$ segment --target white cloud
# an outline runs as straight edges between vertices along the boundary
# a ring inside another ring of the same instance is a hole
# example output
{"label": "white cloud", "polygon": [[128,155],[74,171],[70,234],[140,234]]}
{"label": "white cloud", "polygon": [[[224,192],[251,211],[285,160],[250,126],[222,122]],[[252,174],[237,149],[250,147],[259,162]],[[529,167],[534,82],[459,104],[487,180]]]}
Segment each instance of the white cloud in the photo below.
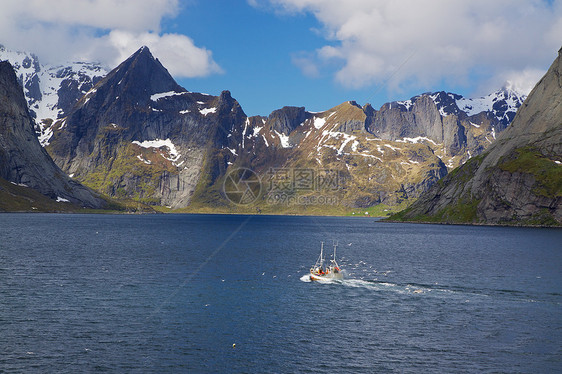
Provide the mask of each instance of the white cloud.
{"label": "white cloud", "polygon": [[[505,82],[507,88],[510,88],[518,92],[529,94],[536,84],[544,74],[546,72],[544,70],[534,69],[527,69],[520,71],[506,71],[503,76],[498,77],[499,82]],[[487,92],[491,92],[491,89],[488,89]],[[498,86],[496,84],[496,89]]]}
{"label": "white cloud", "polygon": [[177,34],[161,34],[160,25],[164,18],[176,16],[179,10],[179,0],[59,0],[55,1],[41,0],[3,0],[0,15],[0,43],[11,49],[35,52],[44,62],[61,63],[71,60],[92,60],[101,62],[111,68],[115,66],[143,45],[147,45],[169,70],[171,74],[177,77],[188,77],[205,76],[222,71],[213,59],[211,51],[195,45],[194,41],[185,35]]}
{"label": "white cloud", "polygon": [[148,46],[153,54],[157,57],[173,76],[180,77],[199,77],[222,72],[221,68],[213,61],[211,51],[195,46],[192,39],[184,35],[176,34],[166,34],[160,35],[150,32],[137,33],[119,30],[113,30],[106,36],[96,41],[84,56],[86,60],[91,60],[97,57],[105,56],[111,66],[116,66],[132,54],[141,46]]}
{"label": "white cloud", "polygon": [[[81,26],[87,26],[104,29],[111,29],[119,27],[127,30],[141,32],[146,30],[153,31],[159,31],[160,23],[162,17],[175,15],[178,10],[178,0],[58,0],[54,1],[48,0],[26,0],[24,6],[16,6],[12,8],[22,17],[19,22],[42,22]],[[8,0],[12,5],[23,2]]]}
{"label": "white cloud", "polygon": [[[312,60],[320,70],[329,61],[336,61],[340,63],[334,78],[344,86],[358,88],[386,82],[391,90],[429,86],[444,81],[453,85],[469,85],[475,76],[486,76],[493,81],[502,77],[521,87],[528,87],[538,71],[544,72],[555,56],[562,41],[562,0],[547,1],[543,0],[433,0],[429,1],[409,0],[261,0],[252,0],[250,4],[256,6],[267,2],[277,10],[289,13],[306,12],[313,14],[323,26],[323,34],[327,42],[326,46],[315,51],[313,58],[308,58],[306,68],[313,71]],[[297,65],[303,61],[295,61]]]}

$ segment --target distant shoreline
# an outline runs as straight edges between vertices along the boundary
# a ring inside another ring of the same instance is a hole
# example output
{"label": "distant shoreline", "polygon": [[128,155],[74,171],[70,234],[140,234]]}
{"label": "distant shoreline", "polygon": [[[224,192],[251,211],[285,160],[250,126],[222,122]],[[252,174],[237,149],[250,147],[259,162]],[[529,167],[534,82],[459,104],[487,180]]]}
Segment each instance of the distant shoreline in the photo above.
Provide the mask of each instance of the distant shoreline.
{"label": "distant shoreline", "polygon": [[63,211],[55,212],[33,211],[1,211],[0,214],[82,214],[105,215],[151,215],[155,214],[160,215],[236,215],[244,216],[299,217],[325,217],[348,218],[356,218],[360,219],[369,218],[374,220],[378,223],[389,223],[440,225],[465,226],[494,227],[531,228],[562,229],[562,226],[536,225],[514,224],[484,223],[437,222],[421,221],[406,221],[390,220],[383,216],[346,215],[329,215],[307,214],[291,214],[281,213],[277,214],[268,212],[263,214],[259,213],[225,212],[162,212],[158,211],[148,212],[130,212],[108,211]]}
{"label": "distant shoreline", "polygon": [[562,229],[562,226],[540,225],[511,224],[505,223],[506,224],[494,223],[472,223],[450,222],[440,222],[418,221],[403,221],[382,219],[378,222],[383,223],[394,223],[417,224],[422,224],[445,225],[470,226],[476,226],[499,227],[509,227],[532,228],[555,228]]}

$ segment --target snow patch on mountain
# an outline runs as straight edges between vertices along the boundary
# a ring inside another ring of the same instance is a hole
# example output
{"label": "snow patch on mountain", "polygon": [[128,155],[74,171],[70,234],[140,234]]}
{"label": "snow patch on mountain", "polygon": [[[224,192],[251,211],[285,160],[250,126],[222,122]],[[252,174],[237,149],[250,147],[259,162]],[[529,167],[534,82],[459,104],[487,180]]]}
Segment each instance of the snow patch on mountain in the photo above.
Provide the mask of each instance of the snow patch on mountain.
{"label": "snow patch on mountain", "polygon": [[495,116],[498,121],[507,125],[511,122],[517,110],[522,104],[526,97],[527,96],[517,92],[512,89],[504,88],[486,96],[474,99],[467,99],[462,97],[456,100],[457,106],[469,116],[475,115],[484,111],[489,111]]}
{"label": "snow patch on mountain", "polygon": [[[73,85],[77,85],[80,96],[85,94],[92,89],[94,82],[106,75],[108,71],[96,64],[78,62],[65,66],[59,66],[51,67],[45,66],[43,71],[39,75],[39,80],[42,92],[42,100],[29,107],[36,113],[36,122],[40,123],[47,119],[51,119],[55,120],[61,118],[65,115],[64,110],[61,106],[65,90]],[[71,106],[75,103],[69,104]]]}
{"label": "snow patch on mountain", "polygon": [[435,145],[437,145],[434,141],[426,137],[418,136],[420,137],[410,138],[406,137],[401,139],[397,139],[396,142],[407,143],[419,143],[425,141],[430,142]]}
{"label": "snow patch on mountain", "polygon": [[[358,138],[354,135],[350,135],[344,132],[324,130],[322,133],[322,137],[318,143],[317,150],[318,151],[323,147],[333,148],[337,153],[338,155],[342,155],[344,149],[348,143],[356,140]],[[339,148],[332,145],[327,145],[323,144],[325,140],[333,139],[338,140],[340,139],[343,138],[343,142],[341,144]]]}
{"label": "snow patch on mountain", "polygon": [[437,107],[441,116],[445,117],[452,114],[459,114],[459,109],[455,102],[456,98],[461,96],[449,93],[447,93],[440,91],[442,92],[438,92],[428,95],[433,101]]}
{"label": "snow patch on mountain", "polygon": [[279,131],[274,130],[275,134],[279,137],[282,148],[291,148],[291,146],[289,142],[289,136],[286,135],[278,132]]}
{"label": "snow patch on mountain", "polygon": [[320,129],[321,128],[325,125],[326,121],[326,119],[325,118],[315,117],[314,120],[314,124],[313,124],[316,129]]}
{"label": "snow patch on mountain", "polygon": [[169,157],[161,155],[166,159],[174,163],[178,161],[181,156],[172,141],[169,139],[161,140],[163,139],[157,139],[153,140],[149,140],[141,142],[137,141],[133,141],[132,143],[139,146],[143,148],[155,148],[159,149],[163,147],[167,147]]}
{"label": "snow patch on mountain", "polygon": [[396,103],[405,107],[406,111],[409,111],[413,104],[412,100],[411,99],[409,100],[401,101],[397,101]]}
{"label": "snow patch on mountain", "polygon": [[148,165],[150,165],[153,163],[151,162],[152,161],[146,160],[141,156],[143,155],[137,155],[137,159],[138,159],[142,162]]}
{"label": "snow patch on mountain", "polygon": [[38,132],[38,139],[40,143],[43,147],[49,145],[49,141],[53,134],[53,130],[52,126],[48,126],[41,124],[39,127],[41,131]]}
{"label": "snow patch on mountain", "polygon": [[8,60],[14,68],[17,77],[23,88],[24,94],[31,114],[35,119],[38,136],[42,145],[47,145],[52,134],[51,126],[58,119],[62,118],[65,114],[64,109],[69,109],[103,77],[108,73],[107,69],[96,63],[78,62],[70,63],[64,66],[60,65],[42,65],[34,54],[23,52],[11,51],[0,45],[0,60]]}
{"label": "snow patch on mountain", "polygon": [[216,113],[217,108],[215,107],[211,108],[205,108],[198,111],[203,115],[206,116],[211,113]]}
{"label": "snow patch on mountain", "polygon": [[253,133],[249,136],[252,137],[257,137],[261,130],[262,130],[263,126],[259,127],[261,126],[257,126],[253,128]]}
{"label": "snow patch on mountain", "polygon": [[400,151],[401,149],[402,148],[395,147],[389,144],[385,144],[383,145],[393,150],[394,151]]}
{"label": "snow patch on mountain", "polygon": [[185,94],[187,92],[182,92],[168,91],[170,92],[165,92],[151,95],[150,99],[155,102],[163,98],[181,95]]}

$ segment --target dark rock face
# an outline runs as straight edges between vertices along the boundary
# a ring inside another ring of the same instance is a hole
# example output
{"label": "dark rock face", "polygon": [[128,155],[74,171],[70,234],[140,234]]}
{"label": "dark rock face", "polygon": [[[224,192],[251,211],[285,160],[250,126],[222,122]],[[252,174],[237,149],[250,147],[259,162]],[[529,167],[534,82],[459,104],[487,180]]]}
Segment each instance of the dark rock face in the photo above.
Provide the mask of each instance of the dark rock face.
{"label": "dark rock face", "polygon": [[273,111],[268,118],[267,124],[272,131],[276,131],[283,134],[287,135],[289,134],[300,125],[307,119],[307,113],[304,107],[290,107],[286,106],[281,109]]}
{"label": "dark rock face", "polygon": [[[100,76],[92,76],[79,72],[77,73],[68,67],[59,70],[56,74],[56,78],[65,78],[60,82],[60,87],[57,92],[58,99],[57,106],[60,110],[58,118],[62,118],[68,114],[74,105],[98,82],[103,78]],[[53,118],[55,121],[57,118]]]}
{"label": "dark rock face", "polygon": [[218,97],[197,93],[192,93],[179,86],[158,60],[153,57],[148,48],[143,47],[107,75],[76,104],[67,117],[54,125],[55,131],[47,148],[55,161],[62,169],[76,178],[112,196],[123,198],[136,198],[146,202],[179,208],[188,204],[201,175],[211,174],[211,181],[226,168],[226,164],[233,154],[225,149],[237,149],[241,138],[241,132],[246,116],[237,102],[225,91]]}
{"label": "dark rock face", "polygon": [[14,70],[8,62],[0,62],[0,177],[16,184],[24,185],[34,189],[54,199],[61,198],[82,206],[93,208],[101,208],[106,203],[91,191],[68,177],[55,165],[47,153],[40,145],[33,129],[33,120],[29,114],[21,86],[18,84]]}
{"label": "dark rock face", "polygon": [[[405,138],[425,137],[437,143],[443,144],[447,155],[453,156],[470,151],[472,156],[479,154],[482,150],[481,141],[477,141],[473,135],[470,126],[466,126],[466,122],[470,122],[472,118],[458,108],[455,101],[461,96],[442,92],[432,94],[426,94],[415,97],[406,102],[396,102],[383,105],[379,111],[374,113],[371,122],[367,124],[368,131],[383,139],[394,140]],[[489,127],[493,127],[496,122],[490,121]],[[471,142],[467,142],[470,136]]]}
{"label": "dark rock face", "polygon": [[535,87],[523,104],[511,124],[488,149],[485,153],[455,170],[432,188],[408,209],[394,218],[408,220],[432,220],[446,222],[467,222],[514,224],[562,225],[562,57],[560,53],[548,71]]}
{"label": "dark rock face", "polygon": [[35,73],[25,84],[24,88],[28,91],[30,99],[34,102],[38,101],[42,99],[42,95],[41,90],[39,84],[39,77]]}
{"label": "dark rock face", "polygon": [[442,163],[435,164],[429,164],[427,171],[425,171],[424,175],[419,183],[406,183],[401,185],[401,190],[405,195],[406,198],[417,198],[425,192],[439,180],[447,175],[447,170],[446,166]]}

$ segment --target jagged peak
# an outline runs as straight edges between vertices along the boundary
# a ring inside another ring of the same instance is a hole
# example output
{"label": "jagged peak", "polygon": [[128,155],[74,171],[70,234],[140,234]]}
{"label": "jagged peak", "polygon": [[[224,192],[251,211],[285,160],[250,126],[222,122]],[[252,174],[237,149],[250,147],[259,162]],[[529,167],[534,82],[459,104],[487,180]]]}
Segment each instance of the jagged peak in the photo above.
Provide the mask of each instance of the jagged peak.
{"label": "jagged peak", "polygon": [[219,100],[232,100],[231,92],[228,90],[223,90],[220,95],[219,98]]}
{"label": "jagged peak", "polygon": [[150,50],[147,46],[142,46],[132,55],[130,56],[136,58],[142,57],[149,58],[155,60],[156,60]]}
{"label": "jagged peak", "polygon": [[[134,53],[108,74],[89,94],[94,94],[99,91],[102,86],[108,87],[112,90],[116,90],[113,94],[120,97],[137,102],[140,100],[149,100],[152,95],[174,92],[179,93],[187,92],[183,87],[179,86],[160,61],[153,56],[148,47],[143,46]],[[122,94],[123,90],[127,92],[127,95]]]}
{"label": "jagged peak", "polygon": [[[477,98],[466,98],[461,95],[444,91],[426,92],[415,96],[407,100],[397,101],[386,103],[381,107],[381,110],[386,109],[400,108],[401,110],[408,111],[414,106],[417,101],[424,97],[431,99],[434,103],[442,116],[464,112],[469,116],[485,111],[493,112],[501,121],[504,116],[505,112],[515,112],[527,96],[507,84],[500,89],[485,96]],[[494,107],[495,102],[505,101],[506,105]],[[505,117],[504,121],[506,125],[512,118]]]}
{"label": "jagged peak", "polygon": [[267,121],[272,130],[278,131],[279,133],[287,135],[306,120],[308,116],[308,114],[305,109],[305,107],[286,106],[282,108],[275,110],[268,116]]}
{"label": "jagged peak", "polygon": [[369,116],[374,114],[375,110],[370,103],[366,103],[363,107],[362,110]]}
{"label": "jagged peak", "polygon": [[284,106],[283,108],[272,111],[268,117],[268,118],[272,119],[280,116],[289,117],[295,117],[305,115],[306,113],[305,107],[289,106]]}
{"label": "jagged peak", "polygon": [[497,95],[501,94],[505,95],[506,99],[508,97],[513,97],[522,98],[523,101],[527,96],[527,95],[519,91],[511,81],[507,81],[502,88],[491,94],[492,95]]}
{"label": "jagged peak", "polygon": [[128,69],[146,64],[163,69],[167,71],[164,66],[160,62],[160,61],[153,56],[148,47],[144,46],[140,48],[124,61],[115,69],[123,68]]}

